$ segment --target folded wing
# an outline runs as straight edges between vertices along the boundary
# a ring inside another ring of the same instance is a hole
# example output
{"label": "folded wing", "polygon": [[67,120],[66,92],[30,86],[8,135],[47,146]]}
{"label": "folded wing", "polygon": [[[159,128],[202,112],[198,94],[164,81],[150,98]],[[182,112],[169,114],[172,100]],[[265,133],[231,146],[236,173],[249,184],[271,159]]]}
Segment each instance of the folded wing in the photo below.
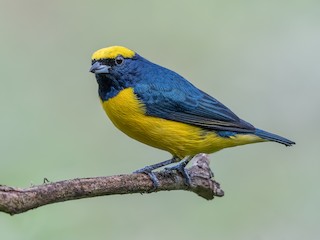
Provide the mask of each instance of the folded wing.
{"label": "folded wing", "polygon": [[221,131],[230,131],[242,133],[254,133],[255,129],[252,125],[241,119],[237,116],[229,109],[217,100],[209,95],[198,89],[182,77],[179,75],[172,72],[165,72],[168,74],[158,74],[152,76],[160,76],[162,77],[157,79],[148,77],[145,78],[154,80],[152,81],[140,81],[140,84],[135,85],[135,93],[140,100],[146,105],[146,115],[153,116],[189,124],[210,130]]}

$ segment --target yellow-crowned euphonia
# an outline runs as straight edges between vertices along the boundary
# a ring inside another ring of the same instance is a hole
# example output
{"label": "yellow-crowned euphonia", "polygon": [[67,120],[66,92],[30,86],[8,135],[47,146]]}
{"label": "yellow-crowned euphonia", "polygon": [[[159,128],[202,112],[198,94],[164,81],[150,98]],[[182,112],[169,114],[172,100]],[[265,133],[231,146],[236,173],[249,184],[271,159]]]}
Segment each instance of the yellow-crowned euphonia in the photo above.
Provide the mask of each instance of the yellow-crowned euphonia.
{"label": "yellow-crowned euphonia", "polygon": [[277,142],[289,146],[296,143],[285,138],[262,130],[241,119],[228,108],[214,98],[199,89],[177,73],[149,61],[130,49],[120,46],[113,46],[98,50],[92,56],[92,64],[90,71],[94,73],[99,86],[99,94],[103,108],[115,126],[129,136],[145,144],[170,152],[173,156],[169,160],[143,168],[137,171],[147,173],[151,178],[156,188],[158,183],[152,171],[157,168],[176,162],[181,163],[171,168],[180,171],[186,179],[186,183],[190,184],[190,179],[184,168],[193,156],[199,153],[213,153],[225,148],[252,143],[270,141]]}

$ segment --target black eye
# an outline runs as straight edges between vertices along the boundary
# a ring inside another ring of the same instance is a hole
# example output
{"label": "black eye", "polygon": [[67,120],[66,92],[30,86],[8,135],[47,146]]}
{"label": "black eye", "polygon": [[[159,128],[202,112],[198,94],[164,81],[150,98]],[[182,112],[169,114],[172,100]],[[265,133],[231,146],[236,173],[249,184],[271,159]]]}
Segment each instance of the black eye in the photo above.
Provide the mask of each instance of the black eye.
{"label": "black eye", "polygon": [[124,60],[123,56],[119,55],[115,58],[115,64],[118,65],[122,65],[124,61]]}

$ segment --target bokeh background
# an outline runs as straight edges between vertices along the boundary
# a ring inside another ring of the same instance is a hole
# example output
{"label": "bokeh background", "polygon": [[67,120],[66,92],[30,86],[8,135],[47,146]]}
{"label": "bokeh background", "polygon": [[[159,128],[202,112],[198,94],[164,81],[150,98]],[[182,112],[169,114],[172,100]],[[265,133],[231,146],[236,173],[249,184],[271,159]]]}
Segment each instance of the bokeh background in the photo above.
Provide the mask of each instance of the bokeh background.
{"label": "bokeh background", "polygon": [[106,117],[99,103],[94,76],[88,72],[92,51],[111,45],[123,45],[133,49],[148,59],[178,72],[199,87],[220,100],[243,118],[257,126],[295,140],[298,144],[290,149],[274,143],[258,144],[225,150],[211,156],[211,164],[217,179],[226,193],[225,197],[206,201],[189,192],[164,192],[153,194],[100,197],[50,205],[12,217],[0,212],[0,238],[5,240],[66,239],[222,239],[275,239],[319,239],[320,233],[319,149],[320,91],[320,2],[316,0],[272,1],[116,1],[102,0],[80,1],[0,0],[0,155],[0,184],[23,187],[41,183],[45,177],[52,181],[74,178],[129,173],[146,165],[167,159],[170,154],[135,142],[117,130]]}

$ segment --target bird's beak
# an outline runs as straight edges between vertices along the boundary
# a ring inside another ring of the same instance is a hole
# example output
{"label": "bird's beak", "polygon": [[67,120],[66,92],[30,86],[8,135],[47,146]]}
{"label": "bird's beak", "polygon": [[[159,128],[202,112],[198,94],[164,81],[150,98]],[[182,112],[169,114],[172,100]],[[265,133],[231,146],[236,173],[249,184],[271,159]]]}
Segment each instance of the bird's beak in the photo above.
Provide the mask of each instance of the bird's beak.
{"label": "bird's beak", "polygon": [[91,67],[89,71],[96,74],[104,73],[106,73],[104,74],[109,73],[110,66],[104,65],[99,62],[95,62]]}

